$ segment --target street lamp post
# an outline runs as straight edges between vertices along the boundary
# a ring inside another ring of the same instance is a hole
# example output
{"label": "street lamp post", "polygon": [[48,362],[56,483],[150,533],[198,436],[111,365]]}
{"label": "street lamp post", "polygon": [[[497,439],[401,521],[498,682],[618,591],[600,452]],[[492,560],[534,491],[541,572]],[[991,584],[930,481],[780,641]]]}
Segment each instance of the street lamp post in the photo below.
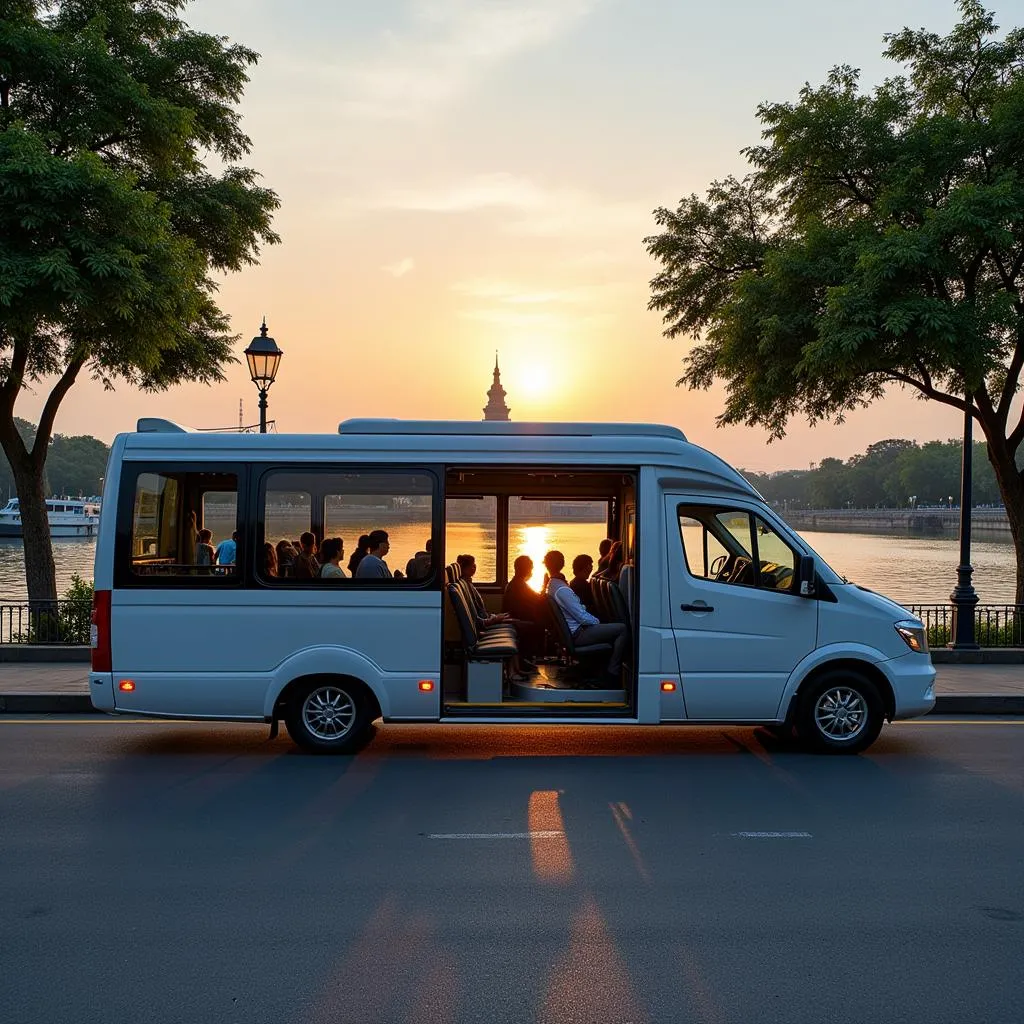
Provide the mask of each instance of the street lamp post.
{"label": "street lamp post", "polygon": [[267,392],[275,379],[283,352],[278,347],[274,339],[268,336],[266,321],[264,317],[259,336],[253,338],[245,352],[251,379],[258,389],[259,393],[260,433],[266,433]]}
{"label": "street lamp post", "polygon": [[961,491],[960,500],[960,560],[957,570],[957,584],[949,597],[953,606],[953,638],[949,646],[955,649],[978,649],[975,637],[975,608],[978,603],[978,598],[971,581],[973,570],[971,563],[971,509],[972,505],[973,401],[971,394],[967,392],[963,434]]}

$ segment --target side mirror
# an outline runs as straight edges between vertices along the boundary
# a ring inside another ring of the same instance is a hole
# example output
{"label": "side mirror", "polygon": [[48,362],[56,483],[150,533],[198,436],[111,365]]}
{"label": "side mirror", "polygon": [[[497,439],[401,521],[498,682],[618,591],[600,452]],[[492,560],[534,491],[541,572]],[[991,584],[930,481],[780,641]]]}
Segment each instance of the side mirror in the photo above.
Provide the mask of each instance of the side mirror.
{"label": "side mirror", "polygon": [[805,597],[814,597],[816,576],[815,560],[813,556],[801,555],[799,559],[797,578],[799,595]]}

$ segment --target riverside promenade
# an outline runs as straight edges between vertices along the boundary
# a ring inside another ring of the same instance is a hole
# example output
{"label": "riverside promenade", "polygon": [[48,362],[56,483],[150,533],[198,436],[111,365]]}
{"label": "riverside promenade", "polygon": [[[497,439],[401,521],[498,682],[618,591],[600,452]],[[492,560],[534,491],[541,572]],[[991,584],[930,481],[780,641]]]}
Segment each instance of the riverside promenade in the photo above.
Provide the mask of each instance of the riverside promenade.
{"label": "riverside promenade", "polygon": [[[958,507],[926,507],[910,509],[786,509],[783,514],[788,524],[798,531],[875,532],[915,536],[957,536],[959,529],[960,511]],[[975,509],[971,513],[972,529],[990,535],[1010,536],[1009,522],[1004,509]]]}
{"label": "riverside promenade", "polygon": [[[79,661],[41,663],[9,662],[0,664],[0,713],[89,713],[94,711],[89,699],[88,664]],[[1024,714],[1024,664],[937,664],[936,694],[938,699],[934,714]]]}

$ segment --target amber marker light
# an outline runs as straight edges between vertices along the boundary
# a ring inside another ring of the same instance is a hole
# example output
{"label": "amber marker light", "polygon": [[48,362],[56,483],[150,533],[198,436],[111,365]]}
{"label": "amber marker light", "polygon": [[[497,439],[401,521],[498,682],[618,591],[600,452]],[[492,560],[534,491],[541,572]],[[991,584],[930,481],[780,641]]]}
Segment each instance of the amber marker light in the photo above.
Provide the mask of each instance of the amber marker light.
{"label": "amber marker light", "polygon": [[661,681],[661,691],[667,693],[676,691],[676,685],[674,681]]}
{"label": "amber marker light", "polygon": [[136,685],[134,681],[126,679],[119,681],[119,690],[123,692],[132,692],[136,690]]}
{"label": "amber marker light", "polygon": [[418,684],[419,690],[423,692],[432,692],[434,689],[434,682],[430,680],[421,680]]}

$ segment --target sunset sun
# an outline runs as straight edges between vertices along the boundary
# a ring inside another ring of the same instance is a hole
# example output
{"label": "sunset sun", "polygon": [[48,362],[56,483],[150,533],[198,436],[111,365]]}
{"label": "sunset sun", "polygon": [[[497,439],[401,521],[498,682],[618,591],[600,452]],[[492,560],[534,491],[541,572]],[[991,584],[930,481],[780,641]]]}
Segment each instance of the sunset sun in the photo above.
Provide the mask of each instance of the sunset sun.
{"label": "sunset sun", "polygon": [[525,396],[532,398],[537,398],[545,396],[551,391],[552,381],[550,370],[545,366],[533,364],[525,367],[518,375],[518,385]]}

